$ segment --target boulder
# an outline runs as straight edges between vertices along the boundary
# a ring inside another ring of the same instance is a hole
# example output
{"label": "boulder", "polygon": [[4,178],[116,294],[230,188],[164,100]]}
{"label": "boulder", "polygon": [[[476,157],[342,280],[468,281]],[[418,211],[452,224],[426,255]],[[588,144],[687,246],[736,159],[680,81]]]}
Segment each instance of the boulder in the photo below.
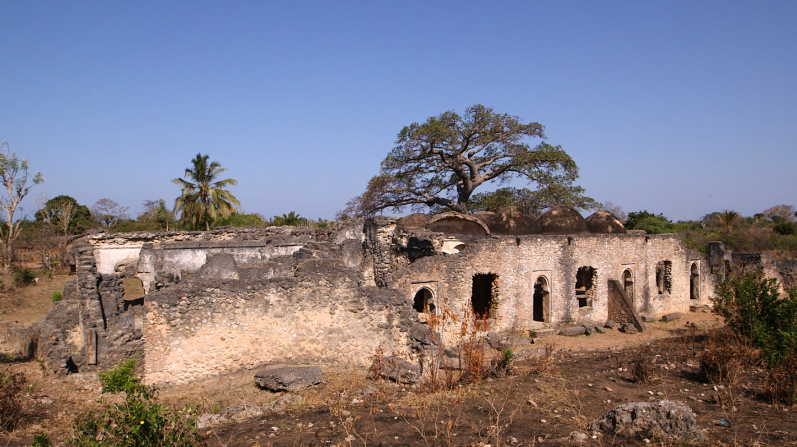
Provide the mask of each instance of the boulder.
{"label": "boulder", "polygon": [[320,368],[316,366],[277,366],[268,368],[258,371],[255,375],[255,382],[258,387],[272,391],[298,391],[320,383],[322,380],[322,372]]}
{"label": "boulder", "polygon": [[621,325],[619,330],[624,333],[631,334],[635,334],[636,332],[636,327],[631,323],[625,323]]}
{"label": "boulder", "polygon": [[681,319],[683,316],[683,314],[679,312],[674,312],[676,313],[671,313],[667,314],[662,317],[662,321],[667,322],[669,322]]}
{"label": "boulder", "polygon": [[379,377],[388,379],[395,382],[407,384],[415,383],[421,378],[421,371],[420,367],[405,360],[398,357],[389,356],[376,358],[371,365],[370,370]]}
{"label": "boulder", "polygon": [[593,430],[612,433],[632,437],[658,437],[665,438],[679,442],[699,442],[705,439],[705,430],[700,430],[697,426],[695,415],[690,407],[678,401],[659,400],[651,402],[628,403],[612,409],[601,418],[592,424]]}
{"label": "boulder", "polygon": [[617,329],[619,326],[620,328],[620,324],[612,320],[607,320],[604,325],[605,328],[613,329]]}

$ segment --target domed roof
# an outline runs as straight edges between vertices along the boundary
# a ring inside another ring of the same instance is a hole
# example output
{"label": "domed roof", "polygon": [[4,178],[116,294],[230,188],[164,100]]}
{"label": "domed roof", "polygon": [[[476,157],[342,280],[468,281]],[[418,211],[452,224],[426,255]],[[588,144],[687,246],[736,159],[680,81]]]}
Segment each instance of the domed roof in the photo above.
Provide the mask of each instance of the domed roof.
{"label": "domed roof", "polygon": [[431,231],[438,232],[466,239],[486,238],[490,233],[489,228],[477,218],[470,215],[466,215],[454,212],[447,212],[432,217],[431,221],[426,228]]}
{"label": "domed roof", "polygon": [[483,223],[489,227],[494,219],[496,218],[496,213],[489,211],[480,211],[472,215]]}
{"label": "domed roof", "polygon": [[508,206],[500,209],[487,225],[492,233],[510,235],[517,235],[540,234],[542,230],[538,222],[529,214],[514,206]]}
{"label": "domed roof", "polygon": [[626,229],[620,220],[610,212],[606,210],[599,210],[586,219],[586,223],[589,230],[592,233],[621,234],[626,234]]}
{"label": "domed roof", "polygon": [[547,212],[541,216],[538,222],[542,230],[543,234],[573,234],[588,233],[589,231],[585,220],[578,211],[571,207],[563,205],[558,205],[553,207]]}
{"label": "domed roof", "polygon": [[426,214],[422,213],[414,213],[400,219],[395,223],[399,226],[402,226],[406,228],[425,228],[432,219],[432,217]]}

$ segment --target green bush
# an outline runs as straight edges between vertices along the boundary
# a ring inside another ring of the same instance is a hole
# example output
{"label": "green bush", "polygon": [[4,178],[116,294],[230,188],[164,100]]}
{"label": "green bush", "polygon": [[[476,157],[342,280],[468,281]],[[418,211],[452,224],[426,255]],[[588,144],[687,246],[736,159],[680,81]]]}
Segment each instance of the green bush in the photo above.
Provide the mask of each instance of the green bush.
{"label": "green bush", "polygon": [[786,236],[795,234],[797,225],[793,223],[787,221],[783,221],[775,225],[774,230],[778,234]]}
{"label": "green bush", "polygon": [[34,439],[32,445],[31,443],[31,447],[49,447],[51,446],[51,442],[47,434],[39,434],[34,436]]}
{"label": "green bush", "polygon": [[15,285],[20,286],[24,286],[34,284],[36,277],[36,272],[29,268],[23,268],[16,271],[14,275],[14,279]]}
{"label": "green bush", "polygon": [[52,301],[55,302],[61,301],[63,298],[63,293],[61,292],[55,291],[57,292],[53,292],[52,297]]}
{"label": "green bush", "polygon": [[136,362],[132,359],[119,364],[116,368],[99,375],[102,386],[102,392],[125,393],[125,399],[123,403],[106,406],[103,412],[97,416],[91,411],[80,414],[76,419],[73,426],[73,436],[67,445],[85,447],[116,446],[167,446],[190,447],[201,445],[201,439],[196,430],[196,421],[191,414],[183,414],[170,407],[157,402],[157,392],[155,388],[142,385],[135,374]]}
{"label": "green bush", "polygon": [[774,279],[767,279],[758,274],[730,274],[717,290],[717,295],[713,299],[715,312],[724,317],[727,325],[744,340],[761,349],[763,358],[773,368],[797,350],[797,292],[794,288],[785,298],[780,296],[778,282]]}

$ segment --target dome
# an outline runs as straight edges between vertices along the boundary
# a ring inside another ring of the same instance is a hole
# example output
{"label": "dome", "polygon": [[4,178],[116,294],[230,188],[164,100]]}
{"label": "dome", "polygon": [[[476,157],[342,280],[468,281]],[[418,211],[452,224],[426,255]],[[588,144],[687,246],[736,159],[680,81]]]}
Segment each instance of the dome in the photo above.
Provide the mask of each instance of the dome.
{"label": "dome", "polygon": [[540,234],[542,231],[540,226],[533,216],[514,206],[508,206],[500,209],[494,216],[488,224],[490,231],[495,234],[514,235]]}
{"label": "dome", "polygon": [[538,222],[542,230],[543,234],[573,234],[588,233],[589,231],[585,220],[578,211],[571,207],[563,205],[558,205],[553,207],[540,218]]}
{"label": "dome", "polygon": [[494,219],[496,218],[496,213],[489,211],[479,211],[481,212],[474,213],[473,216],[480,220],[483,223],[489,227]]}
{"label": "dome", "polygon": [[488,236],[490,232],[487,226],[475,217],[454,212],[447,212],[432,217],[431,222],[427,225],[427,229],[434,232],[440,232],[450,236],[456,236],[462,239],[470,239],[483,238]]}
{"label": "dome", "polygon": [[586,223],[588,228],[591,233],[618,234],[626,234],[626,229],[620,220],[610,212],[606,210],[599,210],[586,219]]}
{"label": "dome", "polygon": [[395,223],[399,226],[402,226],[409,229],[418,228],[425,228],[432,219],[432,217],[426,214],[422,213],[414,213],[400,219]]}

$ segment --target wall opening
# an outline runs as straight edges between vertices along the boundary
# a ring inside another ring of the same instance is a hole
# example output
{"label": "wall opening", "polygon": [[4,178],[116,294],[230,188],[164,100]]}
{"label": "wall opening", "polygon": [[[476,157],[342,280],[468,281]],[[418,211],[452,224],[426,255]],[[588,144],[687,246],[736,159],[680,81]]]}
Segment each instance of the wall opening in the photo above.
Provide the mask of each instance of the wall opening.
{"label": "wall opening", "polygon": [[433,302],[433,294],[431,290],[425,287],[419,290],[415,295],[413,308],[420,313],[433,313],[435,309],[435,306]]}
{"label": "wall opening", "polygon": [[576,276],[576,284],[575,289],[579,307],[591,307],[596,291],[595,287],[597,275],[597,271],[594,267],[584,266],[578,269]]}
{"label": "wall opening", "polygon": [[658,292],[658,294],[671,293],[672,281],[672,261],[658,261],[656,268],[656,281]]}
{"label": "wall opening", "polygon": [[634,283],[633,274],[630,269],[626,269],[622,275],[622,282],[623,288],[630,301],[633,303],[634,301]]}
{"label": "wall opening", "polygon": [[472,293],[471,302],[474,314],[477,319],[495,318],[495,310],[493,309],[497,303],[496,299],[497,285],[496,286],[497,275],[493,274],[478,274],[473,276],[472,285]]}
{"label": "wall opening", "polygon": [[534,287],[534,293],[532,303],[532,317],[533,321],[544,322],[548,322],[550,321],[548,313],[550,295],[549,290],[548,281],[543,275],[537,278]]}
{"label": "wall opening", "polygon": [[142,281],[140,278],[133,276],[123,278],[124,297],[123,295],[124,306],[123,310],[126,311],[132,306],[140,306],[144,304],[144,300],[145,292]]}
{"label": "wall opening", "polygon": [[700,294],[699,287],[700,289],[699,280],[699,270],[697,264],[693,263],[691,266],[690,277],[690,299],[697,300],[700,298]]}

